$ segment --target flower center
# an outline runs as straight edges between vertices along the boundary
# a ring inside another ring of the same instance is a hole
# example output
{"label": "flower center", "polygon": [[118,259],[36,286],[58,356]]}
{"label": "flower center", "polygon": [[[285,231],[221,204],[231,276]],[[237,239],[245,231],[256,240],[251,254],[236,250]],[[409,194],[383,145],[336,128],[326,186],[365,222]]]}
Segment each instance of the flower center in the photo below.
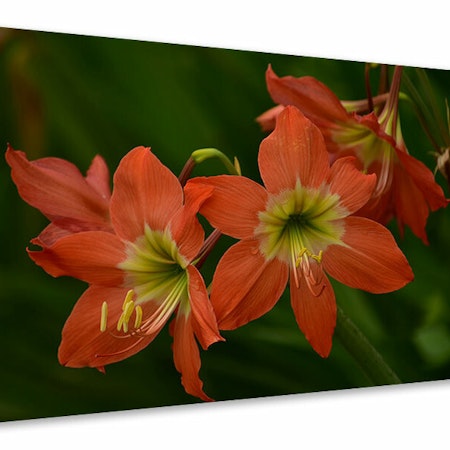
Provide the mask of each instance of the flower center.
{"label": "flower center", "polygon": [[[351,127],[347,126],[338,129],[333,132],[333,140],[339,145],[343,152],[350,151],[356,155],[363,165],[363,170],[367,172],[377,174],[377,183],[373,194],[373,198],[381,195],[390,189],[392,183],[393,171],[393,166],[396,160],[396,155],[393,147],[390,143],[378,136],[369,128],[362,125],[355,124]],[[384,132],[390,131],[390,122],[388,117],[381,125],[385,128]]]}
{"label": "flower center", "polygon": [[304,187],[297,181],[295,188],[270,197],[265,210],[259,213],[260,224],[255,231],[256,236],[260,241],[260,251],[268,260],[276,257],[290,265],[296,286],[299,286],[300,278],[304,277],[313,295],[319,295],[323,287],[323,276],[321,264],[323,253],[329,245],[341,243],[341,239],[343,232],[343,224],[339,219],[346,215],[345,208],[339,205],[340,197],[336,194],[331,194],[325,186],[316,189]]}
{"label": "flower center", "polygon": [[[129,335],[142,336],[154,333],[168,320],[178,306],[183,314],[189,314],[190,308],[188,290],[188,275],[186,269],[188,263],[180,253],[176,244],[173,240],[169,230],[161,231],[151,230],[147,225],[144,234],[133,243],[129,242],[126,252],[128,257],[117,266],[125,271],[125,285],[130,288],[123,303],[122,312],[117,323],[117,331]],[[102,311],[100,330],[106,331],[107,309],[105,301]],[[144,317],[144,310],[143,305],[149,302],[151,303],[147,317]],[[134,326],[130,326],[130,321],[134,312]]]}

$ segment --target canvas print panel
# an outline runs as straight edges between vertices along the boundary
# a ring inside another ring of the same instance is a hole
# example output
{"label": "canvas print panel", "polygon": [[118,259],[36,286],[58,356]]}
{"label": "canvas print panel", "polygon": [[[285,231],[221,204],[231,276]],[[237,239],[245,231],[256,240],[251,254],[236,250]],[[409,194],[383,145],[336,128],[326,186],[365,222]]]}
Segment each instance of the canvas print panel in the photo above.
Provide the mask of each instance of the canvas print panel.
{"label": "canvas print panel", "polygon": [[0,114],[5,153],[3,202],[9,217],[2,222],[5,250],[2,257],[4,367],[0,373],[5,388],[0,403],[2,421],[302,393],[447,379],[450,359],[447,260],[447,202],[449,163],[448,72],[378,64],[7,29],[1,29],[2,96],[8,106]]}

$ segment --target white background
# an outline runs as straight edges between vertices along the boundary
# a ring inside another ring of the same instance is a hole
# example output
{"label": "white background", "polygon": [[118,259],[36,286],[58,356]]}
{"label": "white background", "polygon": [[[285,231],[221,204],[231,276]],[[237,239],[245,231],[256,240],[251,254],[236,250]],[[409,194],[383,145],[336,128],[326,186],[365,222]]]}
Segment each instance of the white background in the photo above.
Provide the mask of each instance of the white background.
{"label": "white background", "polygon": [[[0,27],[31,29],[206,46],[407,65],[433,68],[450,69],[449,35],[448,16],[442,2],[428,1],[417,6],[393,1],[271,1],[151,1],[102,2],[86,1],[16,1],[1,5]],[[449,448],[449,426],[450,380],[397,386],[281,397],[180,407],[172,407],[64,418],[14,422],[0,424],[0,440],[2,448],[42,447],[63,449],[104,447],[153,449],[160,446],[164,448],[231,449],[335,448],[358,449],[432,449]]]}

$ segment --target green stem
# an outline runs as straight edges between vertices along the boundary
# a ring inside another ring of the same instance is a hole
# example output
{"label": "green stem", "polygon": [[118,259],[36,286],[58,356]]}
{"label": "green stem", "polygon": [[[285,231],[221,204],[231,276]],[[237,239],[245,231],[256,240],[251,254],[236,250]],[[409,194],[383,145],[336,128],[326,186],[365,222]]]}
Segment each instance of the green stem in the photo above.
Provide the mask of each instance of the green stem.
{"label": "green stem", "polygon": [[192,172],[196,165],[201,163],[208,159],[216,158],[220,160],[227,170],[231,175],[241,175],[241,171],[240,167],[239,162],[236,157],[232,163],[227,156],[217,149],[213,148],[204,148],[193,151],[189,158],[185,164],[178,178],[181,185],[184,186],[190,177]]}
{"label": "green stem", "polygon": [[335,335],[344,347],[352,356],[373,384],[376,385],[401,384],[402,382],[382,357],[352,321],[338,306],[337,313],[337,322]]}
{"label": "green stem", "polygon": [[206,148],[204,149],[199,149],[193,152],[191,157],[195,162],[197,164],[201,163],[207,159],[214,158],[219,159],[226,168],[230,174],[235,175],[240,175],[240,171],[239,164],[235,158],[234,165],[225,154],[218,150],[214,148]]}

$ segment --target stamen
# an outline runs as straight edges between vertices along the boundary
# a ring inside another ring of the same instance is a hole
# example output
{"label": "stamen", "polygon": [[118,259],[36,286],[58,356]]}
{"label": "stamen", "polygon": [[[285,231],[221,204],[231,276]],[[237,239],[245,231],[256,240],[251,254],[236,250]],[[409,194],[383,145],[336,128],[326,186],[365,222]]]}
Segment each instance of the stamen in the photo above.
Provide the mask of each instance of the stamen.
{"label": "stamen", "polygon": [[153,313],[153,314],[144,321],[139,331],[145,334],[150,334],[160,327],[163,322],[167,321],[168,318],[173,312],[178,305],[183,292],[186,288],[186,281],[184,277],[180,277],[172,290],[166,298]]}
{"label": "stamen", "polygon": [[321,272],[317,275],[319,275],[317,279],[315,278],[313,273],[311,271],[305,278],[309,289],[312,294],[316,297],[318,297],[322,292],[326,285],[322,282],[323,278],[323,273]]}
{"label": "stamen", "polygon": [[122,328],[124,333],[128,333],[128,323],[133,312],[135,308],[135,304],[132,299],[134,292],[131,288],[127,293],[122,306],[122,313],[118,320],[116,328],[119,332]]}
{"label": "stamen", "polygon": [[[295,281],[296,288],[299,288],[299,282],[297,270],[298,266],[300,262],[299,258],[295,259],[295,256],[293,252],[292,255],[292,266],[294,278],[294,283]],[[297,263],[298,260],[298,265]]]}
{"label": "stamen", "polygon": [[[122,330],[128,336],[111,334],[117,338],[124,338],[134,336],[143,337],[154,332],[162,325],[174,311],[178,305],[186,287],[186,281],[185,277],[180,277],[170,293],[165,299],[150,316],[143,320],[143,311],[141,305],[136,305],[132,298],[134,294],[133,290],[128,291],[122,307],[122,312],[118,320],[116,328],[119,333]],[[107,308],[106,301],[102,306],[102,312],[100,328],[102,332],[106,330]],[[129,332],[129,321],[134,311],[135,314],[134,329]]]}
{"label": "stamen", "polygon": [[[126,305],[124,310],[121,316],[123,319],[122,323],[123,327],[123,330],[126,334],[128,331],[128,323],[132,313],[134,311],[135,305],[134,303],[131,299]],[[118,331],[120,331],[120,328],[118,328]]]}
{"label": "stamen", "polygon": [[120,331],[122,327],[124,321],[124,317],[123,313],[122,313],[118,321],[116,329],[118,330],[116,331]]}
{"label": "stamen", "polygon": [[[290,246],[291,260],[294,278],[294,281],[297,289],[300,286],[297,270],[301,262],[302,256],[307,250],[303,243],[301,238],[298,233],[291,231],[290,236]],[[300,248],[300,252],[298,252],[298,248]]]}
{"label": "stamen", "polygon": [[143,313],[142,309],[140,305],[137,305],[135,309],[135,315],[136,313],[134,328],[137,329],[141,326],[142,321]]}
{"label": "stamen", "polygon": [[122,306],[122,311],[125,311],[125,309],[127,305],[132,299],[134,292],[131,288],[127,293]]}
{"label": "stamen", "polygon": [[126,305],[125,311],[123,312],[124,316],[124,319],[127,324],[135,307],[134,303],[135,302],[131,301]]}
{"label": "stamen", "polygon": [[105,300],[102,305],[101,311],[100,330],[102,332],[106,331],[107,325],[107,320],[108,308],[107,303]]}
{"label": "stamen", "polygon": [[302,248],[299,253],[298,255],[295,263],[295,267],[298,267],[304,254],[320,263],[322,262],[323,252],[323,250],[320,250],[318,255],[313,254],[313,253],[306,248]]}
{"label": "stamen", "polygon": [[387,191],[390,187],[392,183],[392,177],[393,171],[392,167],[393,163],[393,155],[391,149],[383,149],[383,154],[381,164],[381,169],[380,174],[377,179],[377,183],[373,193],[373,197],[377,197],[381,195]]}
{"label": "stamen", "polygon": [[[296,260],[296,268],[300,266],[309,289],[314,296],[319,296],[325,286],[322,282],[323,276],[322,269],[318,266],[311,264],[309,258],[315,261],[320,265],[323,257],[323,250],[320,250],[318,254],[316,255],[306,248],[304,246],[300,251]],[[298,280],[297,271],[294,269],[294,278],[297,288],[299,287]]]}
{"label": "stamen", "polygon": [[318,263],[321,263],[322,262],[323,254],[323,250],[320,250],[318,255],[310,254],[311,258],[315,259]]}
{"label": "stamen", "polygon": [[302,258],[305,253],[309,256],[312,254],[305,248],[302,248],[299,253],[295,262],[295,267],[299,267],[300,263]]}

